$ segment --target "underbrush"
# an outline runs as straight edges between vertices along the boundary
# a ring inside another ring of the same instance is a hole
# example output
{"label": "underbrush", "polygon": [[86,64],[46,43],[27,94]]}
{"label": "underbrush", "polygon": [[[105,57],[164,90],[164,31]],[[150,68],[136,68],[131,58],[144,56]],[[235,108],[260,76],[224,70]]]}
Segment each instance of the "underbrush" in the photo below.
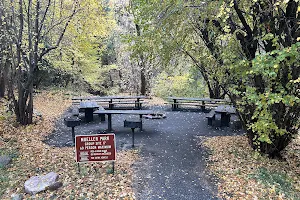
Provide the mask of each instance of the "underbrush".
{"label": "underbrush", "polygon": [[271,159],[261,155],[251,149],[246,136],[222,136],[209,138],[203,143],[210,151],[208,166],[211,172],[217,176],[220,180],[218,184],[219,196],[224,199],[287,199],[296,200],[300,199],[300,137],[296,138],[286,149],[282,154],[284,160]]}
{"label": "underbrush", "polygon": [[169,76],[165,73],[162,73],[157,79],[156,83],[154,86],[153,91],[154,95],[163,98],[165,98],[169,96],[174,96],[195,97],[201,97],[208,96],[208,93],[205,88],[205,84],[203,80],[201,79],[197,79],[193,78],[191,74],[178,75],[174,76]]}

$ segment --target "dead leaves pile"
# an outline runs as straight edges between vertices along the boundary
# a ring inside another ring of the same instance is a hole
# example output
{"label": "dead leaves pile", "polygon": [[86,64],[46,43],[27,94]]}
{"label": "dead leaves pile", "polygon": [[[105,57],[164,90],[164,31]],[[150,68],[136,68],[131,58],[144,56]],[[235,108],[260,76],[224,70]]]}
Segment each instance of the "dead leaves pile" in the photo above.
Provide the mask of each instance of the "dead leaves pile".
{"label": "dead leaves pile", "polygon": [[40,193],[35,196],[36,199],[135,199],[131,186],[132,176],[131,166],[138,157],[137,152],[133,151],[127,151],[117,152],[117,160],[115,164],[115,174],[112,176],[112,163],[102,163],[80,164],[80,175],[78,172],[78,168],[74,157],[75,153],[73,147],[60,148],[48,146],[42,142],[45,136],[49,134],[54,128],[54,122],[71,104],[70,97],[61,92],[43,92],[35,97],[35,109],[42,114],[43,120],[36,119],[36,123],[25,127],[14,127],[11,122],[14,119],[6,120],[0,120],[0,137],[1,149],[14,149],[18,151],[18,155],[13,161],[11,167],[7,169],[9,182],[9,186],[6,191],[0,199],[10,199],[13,193],[23,193],[25,199],[30,198],[30,195],[24,193],[24,182],[32,176],[44,174],[54,171],[60,175],[59,180],[63,182],[63,187],[55,191],[49,191]]}
{"label": "dead leaves pile", "polygon": [[[221,136],[219,137],[208,138],[204,141],[203,145],[209,148],[211,152],[209,159],[208,166],[209,170],[219,178],[218,188],[220,197],[224,199],[295,199],[300,198],[300,136],[296,139],[288,146],[283,154],[287,161],[280,161],[262,156],[252,150],[245,136]],[[278,190],[284,187],[285,182],[291,185],[290,191]],[[271,182],[266,183],[271,176],[277,178],[275,182]],[[264,169],[264,173],[258,173]],[[281,179],[286,176],[285,180]],[[284,177],[280,175],[284,173]],[[254,178],[255,176],[260,178]]]}

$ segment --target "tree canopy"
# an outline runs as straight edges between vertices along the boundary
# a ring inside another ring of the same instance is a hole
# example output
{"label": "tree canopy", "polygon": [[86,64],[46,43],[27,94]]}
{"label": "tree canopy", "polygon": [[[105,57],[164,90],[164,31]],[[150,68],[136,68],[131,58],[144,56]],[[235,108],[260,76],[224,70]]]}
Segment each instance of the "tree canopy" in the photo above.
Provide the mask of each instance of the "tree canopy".
{"label": "tree canopy", "polygon": [[287,145],[299,129],[300,99],[299,85],[300,81],[299,52],[300,45],[299,0],[272,1],[262,0],[224,0],[210,1],[206,0],[184,1],[180,0],[160,1],[156,0],[148,1],[135,0],[127,1],[106,1],[84,0],[73,1],[51,0],[46,1],[34,0],[20,0],[16,1],[0,0],[0,56],[1,60],[0,71],[0,96],[4,96],[5,90],[13,103],[17,119],[22,124],[29,124],[32,120],[32,95],[34,86],[38,87],[42,82],[59,82],[64,86],[72,85],[76,87],[83,85],[87,87],[89,92],[100,94],[129,90],[141,94],[150,94],[154,92],[163,96],[169,93],[200,96],[208,94],[212,98],[229,98],[237,109],[239,117],[247,133],[251,147],[275,157]]}
{"label": "tree canopy", "polygon": [[299,23],[299,1],[291,0],[282,2],[257,0],[253,1],[234,0],[222,1],[183,1],[179,0],[169,1],[155,1],[147,2],[136,0],[132,0],[131,4],[135,14],[137,23],[142,27],[143,38],[133,39],[135,43],[134,50],[141,52],[153,52],[162,60],[169,62],[177,55],[183,54],[190,58],[199,69],[207,84],[211,97],[223,97],[223,93],[227,95],[238,109],[240,118],[248,133],[250,144],[256,149],[273,156],[277,155],[289,142],[299,129],[299,94],[299,76],[300,72],[299,61],[299,39],[300,34]]}

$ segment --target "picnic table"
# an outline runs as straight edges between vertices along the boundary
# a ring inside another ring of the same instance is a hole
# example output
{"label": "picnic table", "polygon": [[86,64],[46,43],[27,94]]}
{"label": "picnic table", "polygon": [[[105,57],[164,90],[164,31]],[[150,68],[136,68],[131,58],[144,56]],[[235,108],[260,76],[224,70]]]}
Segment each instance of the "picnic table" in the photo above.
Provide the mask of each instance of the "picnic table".
{"label": "picnic table", "polygon": [[221,105],[215,108],[217,109],[213,110],[217,113],[220,113],[221,115],[221,126],[229,126],[230,120],[230,118],[231,114],[235,114],[236,113],[236,109],[231,105]]}
{"label": "picnic table", "polygon": [[[117,104],[132,104],[136,105],[134,107],[138,109],[141,109],[142,105],[141,99],[145,99],[148,97],[144,96],[106,96],[102,97],[99,97],[99,99],[104,99],[108,100],[109,105],[109,109],[114,109],[114,106]],[[119,100],[128,100],[132,99],[134,100],[134,102],[122,101]],[[115,101],[113,100],[118,100],[120,101]]]}
{"label": "picnic table", "polygon": [[90,122],[93,121],[93,115],[94,109],[99,108],[98,104],[96,102],[92,101],[82,101],[79,106],[79,110],[84,110],[85,114],[85,118],[86,122]]}
{"label": "picnic table", "polygon": [[[78,101],[91,100],[95,101],[99,103],[107,102],[108,104],[108,108],[110,109],[114,109],[114,106],[118,104],[122,105],[130,104],[134,104],[134,108],[137,109],[141,109],[142,107],[142,99],[146,99],[149,97],[145,96],[92,96],[88,97],[73,97],[72,100],[74,101]],[[127,101],[129,100],[134,100],[132,101]]]}
{"label": "picnic table", "polygon": [[[152,115],[157,114],[157,111],[151,110],[98,110],[93,113],[95,114],[106,114],[108,117],[108,127],[107,131],[113,131],[112,126],[112,115],[115,114],[122,114],[139,115],[140,117],[140,122],[142,122],[142,116],[145,115]],[[142,130],[142,126],[141,124],[140,130]]]}
{"label": "picnic table", "polygon": [[220,99],[202,98],[198,98],[180,97],[168,97],[169,100],[172,101],[172,110],[174,110],[178,109],[178,106],[181,105],[187,105],[200,106],[202,111],[204,111],[207,104],[211,106],[215,104],[224,103],[229,103],[229,101],[224,99]]}

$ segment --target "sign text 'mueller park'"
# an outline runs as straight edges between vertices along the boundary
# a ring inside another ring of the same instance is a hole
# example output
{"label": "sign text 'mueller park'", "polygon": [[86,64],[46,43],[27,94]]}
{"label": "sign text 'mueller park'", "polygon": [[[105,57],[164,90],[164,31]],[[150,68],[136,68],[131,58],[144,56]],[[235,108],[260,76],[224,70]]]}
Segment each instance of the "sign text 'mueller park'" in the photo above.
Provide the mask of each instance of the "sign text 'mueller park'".
{"label": "sign text 'mueller park'", "polygon": [[76,158],[76,162],[91,162],[110,161],[114,161],[116,156],[115,139],[115,135],[113,134],[98,134],[96,135],[80,135],[76,136],[75,140]]}

